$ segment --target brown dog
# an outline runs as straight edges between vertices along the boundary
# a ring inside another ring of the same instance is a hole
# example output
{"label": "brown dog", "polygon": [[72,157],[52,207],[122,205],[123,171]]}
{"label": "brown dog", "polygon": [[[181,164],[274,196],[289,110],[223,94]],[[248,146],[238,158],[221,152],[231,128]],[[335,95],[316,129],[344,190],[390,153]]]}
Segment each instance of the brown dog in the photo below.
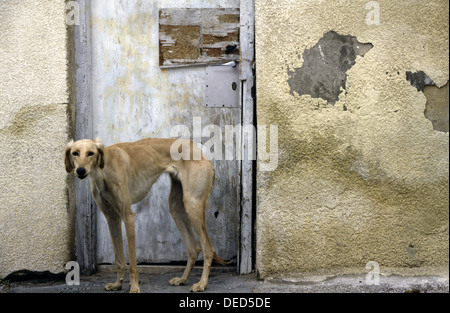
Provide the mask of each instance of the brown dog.
{"label": "brown dog", "polygon": [[[176,277],[169,281],[169,285],[179,285],[186,284],[199,253],[203,251],[204,261],[203,271],[200,281],[192,286],[191,291],[204,291],[207,286],[211,263],[213,259],[222,264],[227,264],[217,254],[213,248],[207,233],[206,226],[205,210],[210,192],[215,179],[214,169],[212,164],[191,141],[183,141],[190,148],[185,151],[177,150],[183,155],[178,161],[171,157],[171,148],[175,144],[175,139],[146,139],[130,143],[120,143],[105,147],[100,140],[81,140],[68,143],[65,152],[65,164],[67,172],[73,172],[78,178],[83,179],[89,176],[92,195],[97,205],[106,217],[113,243],[117,268],[117,281],[104,286],[106,290],[121,290],[127,265],[124,253],[121,229],[122,220],[125,224],[129,255],[129,269],[131,285],[130,292],[140,292],[135,249],[135,233],[134,214],[131,209],[131,205],[144,199],[159,176],[165,172],[169,173],[171,178],[171,189],[169,199],[170,212],[186,244],[188,255],[187,265],[182,277]],[[195,230],[200,242],[200,248],[191,228]],[[195,158],[195,154],[200,157]]]}

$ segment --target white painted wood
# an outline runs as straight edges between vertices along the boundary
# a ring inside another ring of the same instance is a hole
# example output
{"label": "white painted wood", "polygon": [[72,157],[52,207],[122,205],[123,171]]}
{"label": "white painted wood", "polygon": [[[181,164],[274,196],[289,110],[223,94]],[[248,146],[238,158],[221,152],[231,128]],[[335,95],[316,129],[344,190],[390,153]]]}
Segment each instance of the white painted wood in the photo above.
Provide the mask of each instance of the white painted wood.
{"label": "white painted wood", "polygon": [[[92,63],[91,54],[90,25],[90,1],[83,0],[79,0],[80,8],[80,25],[74,27],[76,78],[76,95],[75,130],[75,140],[86,138],[92,138],[93,134],[93,127],[91,94],[90,90],[91,82],[90,68]],[[96,271],[95,244],[96,209],[90,191],[89,184],[75,179],[76,196],[75,247],[75,254],[81,270],[83,274],[91,275]]]}
{"label": "white painted wood", "polygon": [[[148,137],[169,137],[171,127],[180,124],[188,126],[193,134],[192,120],[196,116],[201,117],[202,128],[209,124],[218,125],[224,131],[226,125],[239,125],[241,121],[241,108],[206,108],[203,102],[205,90],[205,67],[169,69],[159,68],[158,13],[160,8],[169,7],[239,7],[239,1],[233,0],[213,1],[215,2],[170,0],[136,2],[129,0],[116,1],[97,0],[91,3],[92,64],[91,69],[91,87],[93,131],[93,137],[100,136],[106,145],[123,141],[132,141]],[[149,196],[132,208],[136,212],[137,250],[138,263],[163,263],[186,260],[186,252],[184,244],[175,224],[170,215],[167,201],[170,185],[168,177],[163,176],[155,184]],[[229,161],[213,160],[216,171],[216,181],[209,202],[209,208],[207,212],[207,225],[213,245],[219,255],[226,260],[237,256],[239,235],[238,231],[240,204],[240,161],[236,160]],[[97,216],[96,231],[96,263],[114,263],[114,255],[111,242],[104,217],[100,212]]]}
{"label": "white painted wood", "polygon": [[[241,0],[240,7],[241,21],[240,34],[241,55],[240,64],[240,78],[242,82],[242,121],[243,125],[254,125],[255,106],[252,91],[254,87],[254,76],[253,72],[254,60],[254,0]],[[253,221],[254,191],[253,181],[254,173],[253,160],[257,159],[253,155],[251,158],[243,159],[242,163],[241,180],[242,189],[240,223],[240,247],[238,264],[239,272],[243,274],[251,273],[253,266]],[[242,156],[249,156],[249,144],[243,136],[242,141]],[[256,131],[253,140],[253,152],[256,148]]]}

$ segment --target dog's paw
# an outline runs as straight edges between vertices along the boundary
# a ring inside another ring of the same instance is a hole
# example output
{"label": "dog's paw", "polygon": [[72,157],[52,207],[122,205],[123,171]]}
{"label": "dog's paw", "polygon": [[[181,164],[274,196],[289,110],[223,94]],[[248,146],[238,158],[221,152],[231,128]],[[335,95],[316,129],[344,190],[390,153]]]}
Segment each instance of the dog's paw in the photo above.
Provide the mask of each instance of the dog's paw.
{"label": "dog's paw", "polygon": [[120,283],[114,282],[116,283],[109,283],[105,285],[104,289],[107,291],[118,291],[122,289],[122,284]]}
{"label": "dog's paw", "polygon": [[140,293],[140,288],[138,287],[133,287],[131,288],[129,293]]}
{"label": "dog's paw", "polygon": [[172,287],[173,286],[185,285],[187,281],[187,280],[177,277],[174,278],[169,281],[169,283]]}
{"label": "dog's paw", "polygon": [[190,290],[192,292],[202,292],[206,289],[206,285],[208,284],[205,284],[200,281],[200,282],[193,285]]}

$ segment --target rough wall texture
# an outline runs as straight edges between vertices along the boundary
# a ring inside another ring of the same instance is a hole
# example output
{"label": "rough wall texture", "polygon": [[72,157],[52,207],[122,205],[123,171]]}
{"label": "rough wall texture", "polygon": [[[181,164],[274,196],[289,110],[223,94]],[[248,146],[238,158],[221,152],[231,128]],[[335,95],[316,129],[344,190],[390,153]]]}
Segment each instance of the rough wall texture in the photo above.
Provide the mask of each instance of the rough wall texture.
{"label": "rough wall texture", "polygon": [[0,278],[13,271],[21,269],[37,270],[63,271],[65,263],[73,258],[73,206],[69,204],[69,187],[63,165],[63,152],[68,136],[70,121],[69,117],[71,98],[69,88],[70,49],[65,21],[65,1],[57,1],[1,0],[0,5],[0,213]]}
{"label": "rough wall texture", "polygon": [[[366,9],[367,1],[324,1],[256,0],[257,111],[258,124],[278,124],[279,164],[274,172],[257,172],[257,269],[262,277],[283,273],[296,273],[326,269],[355,268],[365,272],[366,262],[375,261],[382,267],[409,268],[431,266],[448,266],[449,256],[449,135],[444,128],[434,129],[431,119],[448,121],[448,86],[429,96],[415,87],[406,79],[407,73],[424,72],[435,84],[432,88],[444,87],[449,79],[448,1],[379,1],[379,24],[371,8]],[[336,81],[340,89],[337,93],[326,74],[322,85],[320,73],[315,73],[312,80],[295,81],[297,72],[314,69],[310,61],[323,68],[332,68],[345,59],[354,59],[355,64],[345,66],[336,71]],[[342,44],[334,45],[348,50],[327,54],[321,43],[331,31],[335,39],[343,38]],[[439,119],[426,117],[427,99],[440,104]],[[351,43],[371,44],[369,50],[349,56]],[[328,98],[322,96],[328,89],[334,90]]]}

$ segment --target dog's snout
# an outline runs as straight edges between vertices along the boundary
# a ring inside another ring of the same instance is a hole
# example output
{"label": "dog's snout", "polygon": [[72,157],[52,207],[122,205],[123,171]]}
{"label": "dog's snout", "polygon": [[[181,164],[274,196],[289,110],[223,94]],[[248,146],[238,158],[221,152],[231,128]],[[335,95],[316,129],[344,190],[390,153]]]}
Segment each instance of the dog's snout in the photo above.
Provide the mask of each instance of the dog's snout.
{"label": "dog's snout", "polygon": [[84,177],[86,174],[86,170],[83,168],[78,168],[76,171],[77,175],[81,177]]}

